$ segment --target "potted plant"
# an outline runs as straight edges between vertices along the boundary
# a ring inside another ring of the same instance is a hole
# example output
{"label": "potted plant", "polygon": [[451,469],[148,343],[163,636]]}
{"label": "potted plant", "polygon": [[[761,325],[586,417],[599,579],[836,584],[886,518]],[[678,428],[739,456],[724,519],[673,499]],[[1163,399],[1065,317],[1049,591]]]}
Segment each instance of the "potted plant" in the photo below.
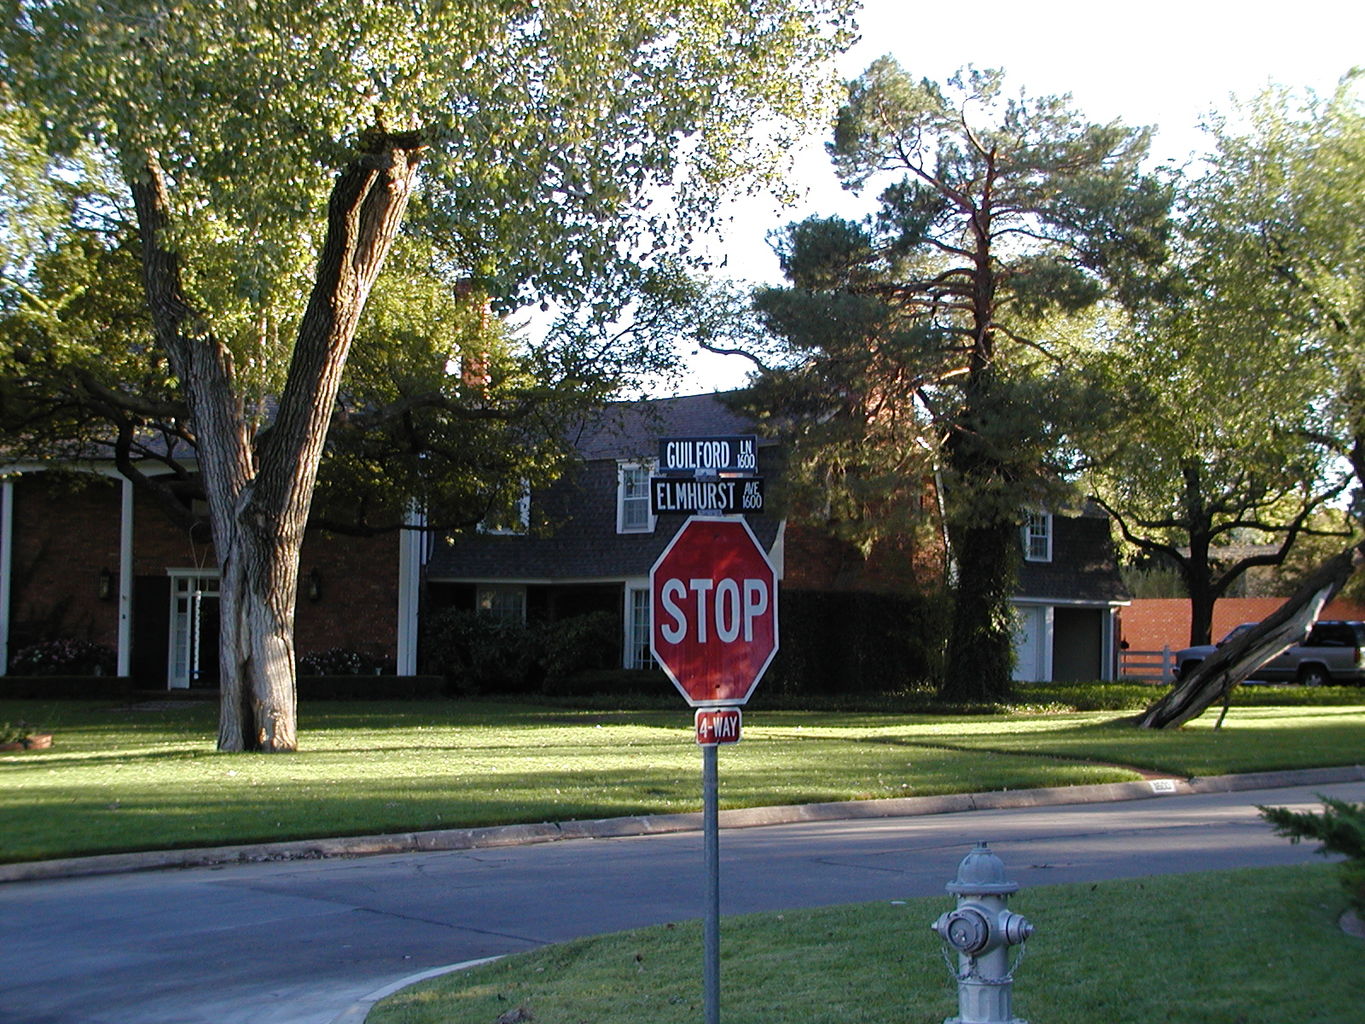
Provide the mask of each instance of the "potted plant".
{"label": "potted plant", "polygon": [[53,740],[53,733],[35,732],[29,723],[21,721],[15,726],[8,722],[0,723],[0,751],[43,749],[51,747]]}

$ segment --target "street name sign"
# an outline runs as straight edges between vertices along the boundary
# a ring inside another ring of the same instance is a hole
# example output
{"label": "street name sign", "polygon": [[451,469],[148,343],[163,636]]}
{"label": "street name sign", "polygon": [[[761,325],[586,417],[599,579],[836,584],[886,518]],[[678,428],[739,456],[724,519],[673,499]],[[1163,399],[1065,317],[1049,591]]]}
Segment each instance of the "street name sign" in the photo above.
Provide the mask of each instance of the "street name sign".
{"label": "street name sign", "polygon": [[659,470],[665,473],[680,472],[753,473],[757,472],[757,437],[752,435],[739,436],[683,437],[662,438],[659,442]]}
{"label": "street name sign", "polygon": [[764,507],[763,478],[751,477],[708,479],[695,479],[684,477],[650,477],[651,512],[655,515],[673,512],[689,513],[712,512],[721,514],[760,513]]}

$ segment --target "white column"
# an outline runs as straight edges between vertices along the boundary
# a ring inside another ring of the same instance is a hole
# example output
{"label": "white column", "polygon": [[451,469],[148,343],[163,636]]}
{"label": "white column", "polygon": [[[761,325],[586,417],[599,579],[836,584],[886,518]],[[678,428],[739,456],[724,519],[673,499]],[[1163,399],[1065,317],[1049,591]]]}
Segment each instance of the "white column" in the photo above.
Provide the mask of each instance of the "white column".
{"label": "white column", "polygon": [[1117,610],[1110,608],[1101,613],[1101,654],[1100,677],[1101,681],[1112,681],[1115,677],[1115,671],[1117,652],[1115,645],[1115,622]]}
{"label": "white column", "polygon": [[134,513],[133,499],[134,491],[132,481],[122,478],[118,596],[117,660],[117,674],[121,677],[131,676],[133,561]]}
{"label": "white column", "polygon": [[1049,682],[1053,681],[1054,667],[1055,623],[1055,607],[1049,604],[1044,611],[1043,641],[1042,650],[1043,658],[1041,679],[1038,681]]}
{"label": "white column", "polygon": [[419,603],[424,532],[416,528],[422,524],[423,518],[416,510],[410,510],[405,517],[406,524],[413,528],[400,530],[396,655],[396,672],[400,675],[414,675],[417,669],[417,648]]}
{"label": "white column", "polygon": [[0,676],[8,673],[10,613],[12,589],[13,557],[13,479],[7,476],[0,484]]}

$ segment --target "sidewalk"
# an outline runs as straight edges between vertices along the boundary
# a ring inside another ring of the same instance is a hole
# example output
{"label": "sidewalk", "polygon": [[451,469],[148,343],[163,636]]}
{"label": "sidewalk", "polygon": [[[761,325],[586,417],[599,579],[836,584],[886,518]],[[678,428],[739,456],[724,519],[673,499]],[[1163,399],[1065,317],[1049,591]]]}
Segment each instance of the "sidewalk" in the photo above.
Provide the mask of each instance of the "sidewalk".
{"label": "sidewalk", "polygon": [[[641,836],[702,830],[702,814],[688,813],[400,833],[385,835],[310,839],[287,842],[117,854],[0,865],[0,883],[127,873],[164,869],[489,848],[544,843],[573,839]],[[1129,801],[1171,796],[1365,781],[1365,765],[1183,779],[1156,777],[1139,781],[1054,788],[751,808],[719,812],[722,830],[804,822],[904,817],[978,810]]]}

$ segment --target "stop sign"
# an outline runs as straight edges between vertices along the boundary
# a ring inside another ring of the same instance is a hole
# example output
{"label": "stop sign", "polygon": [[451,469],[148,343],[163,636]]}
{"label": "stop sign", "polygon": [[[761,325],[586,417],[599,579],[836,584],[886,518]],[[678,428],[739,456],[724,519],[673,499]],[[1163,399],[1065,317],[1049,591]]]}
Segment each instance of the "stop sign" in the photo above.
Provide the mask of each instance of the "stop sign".
{"label": "stop sign", "polygon": [[651,653],[693,707],[744,704],[778,649],[776,573],[743,517],[693,517],[688,520],[655,562],[650,577],[652,600]]}

